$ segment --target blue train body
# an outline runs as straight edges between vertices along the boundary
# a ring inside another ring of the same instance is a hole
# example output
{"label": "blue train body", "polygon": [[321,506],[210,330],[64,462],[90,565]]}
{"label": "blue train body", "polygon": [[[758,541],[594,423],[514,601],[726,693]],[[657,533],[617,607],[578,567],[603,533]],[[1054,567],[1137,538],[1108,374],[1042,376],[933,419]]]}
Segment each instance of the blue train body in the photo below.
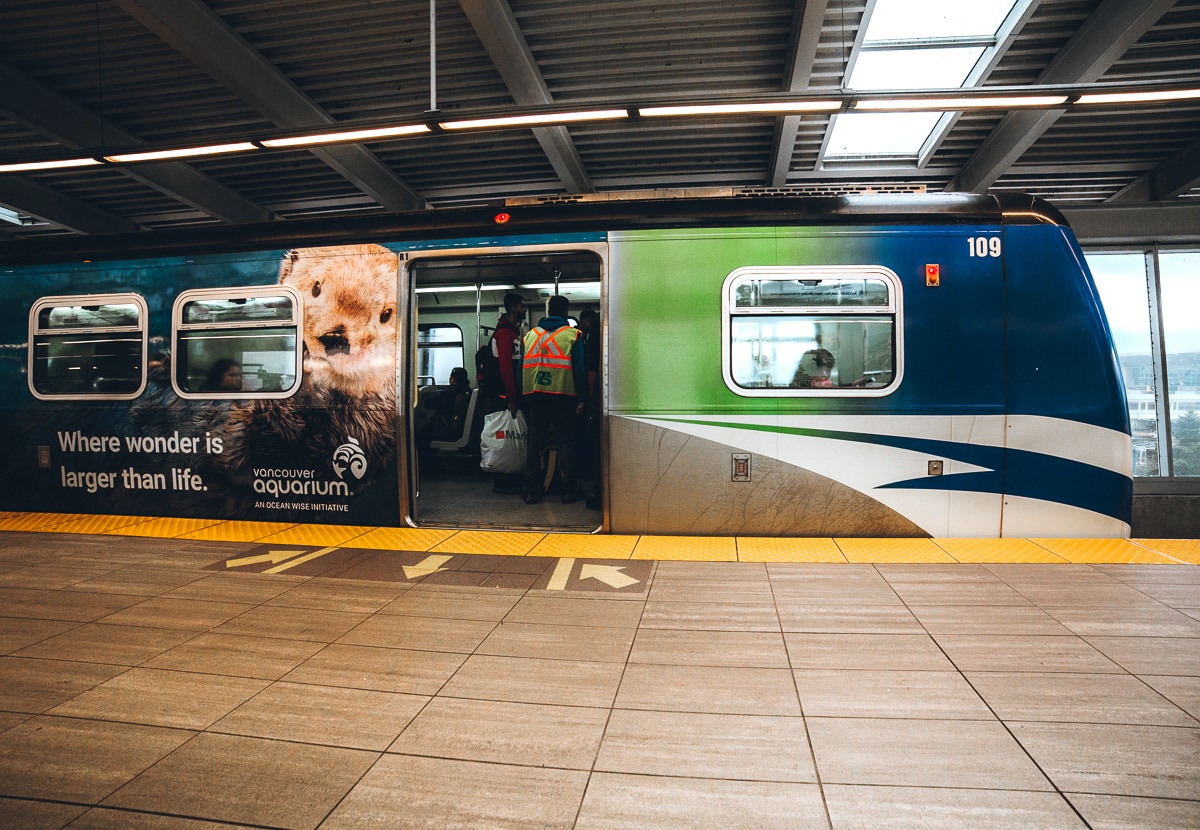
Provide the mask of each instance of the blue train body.
{"label": "blue train body", "polygon": [[[0,510],[396,525],[600,528],[611,532],[799,536],[1128,536],[1131,498],[1129,422],[1119,367],[1094,284],[1072,233],[1050,207],[1031,199],[953,196],[900,199],[732,199],[508,207],[506,225],[496,226],[493,211],[452,211],[278,228],[0,246],[0,270],[11,302],[1,314],[0,439],[6,482]],[[531,512],[500,495],[469,512],[443,513],[438,499],[479,471],[444,480],[418,462],[419,378],[437,349],[427,335],[437,328],[467,332],[454,358],[465,363],[505,290],[541,295],[571,290],[603,318],[602,449],[590,474],[604,482],[603,514]],[[238,363],[242,386],[220,392],[203,377],[222,358]],[[553,274],[549,289],[529,275],[542,262]]]}

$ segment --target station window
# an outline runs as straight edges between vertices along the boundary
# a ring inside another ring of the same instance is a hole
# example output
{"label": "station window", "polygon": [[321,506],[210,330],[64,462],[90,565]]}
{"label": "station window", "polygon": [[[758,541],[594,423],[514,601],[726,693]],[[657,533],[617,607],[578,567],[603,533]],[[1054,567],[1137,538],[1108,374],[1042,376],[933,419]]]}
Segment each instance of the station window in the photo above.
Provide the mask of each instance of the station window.
{"label": "station window", "polygon": [[302,309],[299,293],[287,286],[266,286],[185,291],[177,297],[173,311],[173,384],[178,394],[187,398],[278,398],[290,396],[298,387],[302,377]]}
{"label": "station window", "polygon": [[452,369],[459,367],[466,368],[463,336],[462,329],[456,324],[439,323],[435,324],[423,324],[418,324],[418,386],[422,387],[437,384],[446,384]]}
{"label": "station window", "polygon": [[900,280],[889,270],[878,266],[842,267],[771,267],[737,269],[727,277],[723,290],[723,371],[728,388],[741,396],[876,396],[889,394],[900,380]]}
{"label": "station window", "polygon": [[144,298],[135,294],[109,294],[41,298],[35,302],[29,314],[30,344],[28,374],[30,388],[35,397],[46,399],[133,399],[141,393],[146,382],[147,308]]}

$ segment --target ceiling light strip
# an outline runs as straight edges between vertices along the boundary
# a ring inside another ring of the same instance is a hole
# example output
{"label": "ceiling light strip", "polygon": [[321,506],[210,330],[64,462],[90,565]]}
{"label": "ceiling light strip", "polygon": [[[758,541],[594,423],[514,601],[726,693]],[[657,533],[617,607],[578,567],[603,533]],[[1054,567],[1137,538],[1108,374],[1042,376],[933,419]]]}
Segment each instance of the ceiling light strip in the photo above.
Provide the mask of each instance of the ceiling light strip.
{"label": "ceiling light strip", "polygon": [[1009,109],[1027,107],[1051,107],[1065,105],[1069,99],[1067,95],[1048,95],[1044,96],[969,96],[938,98],[875,98],[856,101],[852,107],[856,110],[872,111],[891,110],[914,111],[955,111],[971,109]]}
{"label": "ceiling light strip", "polygon": [[197,147],[107,155],[103,156],[104,161],[115,163],[124,163],[145,161],[164,160],[236,153],[258,150],[259,146],[251,142],[239,142],[235,143]]}
{"label": "ceiling light strip", "polygon": [[621,119],[629,117],[629,111],[625,109],[606,109],[602,110],[534,114],[443,122],[438,126],[447,130],[461,130],[548,125],[588,121]]}
{"label": "ceiling light strip", "polygon": [[269,139],[265,139],[260,142],[264,147],[275,148],[293,147],[352,141],[368,141],[378,139],[400,137],[432,132],[428,125],[420,124],[346,131]]}
{"label": "ceiling light strip", "polygon": [[719,104],[707,104],[645,107],[639,107],[637,111],[640,116],[651,117],[702,115],[771,114],[807,112],[834,111],[841,109],[841,100],[826,100],[822,101],[801,101]]}
{"label": "ceiling light strip", "polygon": [[1075,103],[1083,105],[1096,104],[1150,103],[1157,102],[1193,99],[1200,98],[1200,89],[1183,89],[1181,90],[1139,91],[1112,93],[1085,94],[1079,96]]}
{"label": "ceiling light strip", "polygon": [[98,165],[103,163],[95,158],[77,158],[72,159],[45,161],[37,161],[20,163],[0,164],[0,172],[22,172],[59,169]]}

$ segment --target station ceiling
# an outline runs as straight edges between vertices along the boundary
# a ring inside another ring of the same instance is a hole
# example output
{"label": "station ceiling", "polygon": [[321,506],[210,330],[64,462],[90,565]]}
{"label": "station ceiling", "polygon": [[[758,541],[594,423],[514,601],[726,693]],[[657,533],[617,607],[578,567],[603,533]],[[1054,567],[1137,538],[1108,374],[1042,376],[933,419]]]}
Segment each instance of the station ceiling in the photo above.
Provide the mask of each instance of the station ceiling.
{"label": "station ceiling", "polygon": [[[919,153],[839,159],[830,150],[831,124],[855,104],[847,73],[871,46],[863,37],[875,0],[209,0],[0,0],[0,164],[229,143],[346,129],[429,124],[431,132],[392,138],[138,163],[0,173],[0,240],[257,223],[495,203],[507,199],[607,198],[626,191],[831,194],[868,192],[1021,191],[1048,198],[1092,237],[1200,240],[1200,98],[1090,109],[1082,106],[948,111]],[[1081,91],[1122,86],[1200,87],[1200,0],[1021,0],[976,68],[971,87]],[[652,118],[641,115],[646,106],[806,98],[840,101],[841,111]],[[625,117],[514,128],[442,129],[444,122],[484,117],[600,109],[623,111]],[[934,37],[902,48],[944,45]],[[908,0],[919,17],[927,0]]]}

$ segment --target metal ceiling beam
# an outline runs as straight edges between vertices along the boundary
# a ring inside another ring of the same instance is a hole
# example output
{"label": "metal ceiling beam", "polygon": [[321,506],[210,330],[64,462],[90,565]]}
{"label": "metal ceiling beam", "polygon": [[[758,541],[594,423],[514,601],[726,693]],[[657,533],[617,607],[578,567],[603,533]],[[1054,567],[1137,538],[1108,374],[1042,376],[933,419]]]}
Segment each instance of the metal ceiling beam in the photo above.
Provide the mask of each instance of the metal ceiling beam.
{"label": "metal ceiling beam", "polygon": [[[336,120],[228,25],[201,0],[114,0],[115,4],[245,101],[280,128],[301,130],[337,124]],[[396,211],[425,208],[426,203],[367,148],[356,143],[309,150],[386,209]]]}
{"label": "metal ceiling beam", "polygon": [[[1090,83],[1096,81],[1174,5],[1177,0],[1146,0],[1139,2],[1124,0],[1103,0],[1038,77],[1036,84],[1050,85]],[[1006,116],[966,163],[947,189],[952,191],[983,192],[1005,173],[1064,113],[1063,109],[1015,112]]]}
{"label": "metal ceiling beam", "polygon": [[1162,243],[1195,244],[1200,237],[1200,205],[1185,203],[1175,204],[1093,205],[1062,209],[1081,244],[1125,244],[1150,245]]}
{"label": "metal ceiling beam", "polygon": [[[541,106],[555,103],[507,0],[459,0],[460,5],[517,104],[521,106]],[[591,193],[595,190],[566,126],[534,127],[533,133],[568,193]]]}
{"label": "metal ceiling beam", "polygon": [[1197,141],[1170,159],[1148,172],[1107,200],[1107,204],[1120,204],[1140,202],[1153,202],[1170,200],[1200,185],[1200,141]]}
{"label": "metal ceiling beam", "polygon": [[64,195],[29,179],[8,175],[0,177],[0,203],[21,213],[28,214],[55,225],[83,234],[127,233],[142,230],[139,225],[78,200]]}
{"label": "metal ceiling beam", "polygon": [[[0,63],[0,112],[36,132],[72,149],[93,148],[102,143],[100,137],[117,144],[133,146],[145,144],[143,140],[102,119],[89,110],[76,104],[7,65]],[[270,212],[189,166],[178,161],[158,164],[119,167],[120,172],[208,215],[228,223],[248,223],[269,221],[274,218]]]}
{"label": "metal ceiling beam", "polygon": [[[793,24],[789,47],[789,62],[783,89],[788,92],[807,92],[829,0],[796,0],[793,15]],[[773,187],[786,186],[799,127],[802,116],[786,116],[778,120],[771,152],[771,169],[767,178],[767,185]]]}

